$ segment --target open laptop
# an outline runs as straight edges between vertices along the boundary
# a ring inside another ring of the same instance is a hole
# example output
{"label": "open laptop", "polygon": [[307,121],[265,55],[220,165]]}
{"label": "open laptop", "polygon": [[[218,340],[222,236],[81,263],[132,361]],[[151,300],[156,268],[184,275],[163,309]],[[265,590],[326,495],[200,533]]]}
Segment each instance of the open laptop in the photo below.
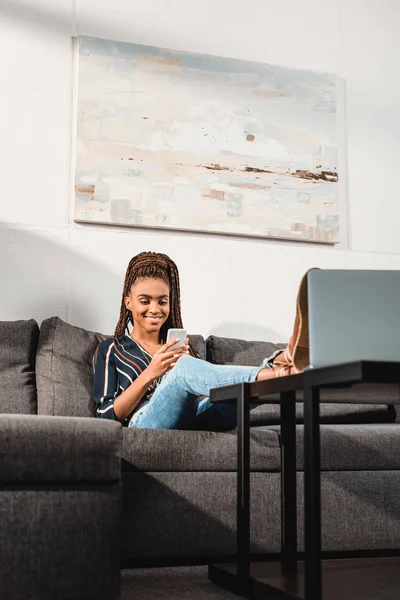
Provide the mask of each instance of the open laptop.
{"label": "open laptop", "polygon": [[310,368],[314,368],[359,360],[400,361],[400,271],[346,270],[321,270],[315,269],[308,274],[309,337],[310,357]]}

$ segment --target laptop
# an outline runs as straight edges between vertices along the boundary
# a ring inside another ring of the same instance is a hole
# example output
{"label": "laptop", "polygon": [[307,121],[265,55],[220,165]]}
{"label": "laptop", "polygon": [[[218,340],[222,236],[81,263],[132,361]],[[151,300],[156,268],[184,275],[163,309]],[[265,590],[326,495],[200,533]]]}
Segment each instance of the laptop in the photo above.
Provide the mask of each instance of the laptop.
{"label": "laptop", "polygon": [[311,270],[308,276],[309,338],[310,360],[310,368],[314,368],[361,360],[400,361],[400,271],[354,270],[317,270]]}

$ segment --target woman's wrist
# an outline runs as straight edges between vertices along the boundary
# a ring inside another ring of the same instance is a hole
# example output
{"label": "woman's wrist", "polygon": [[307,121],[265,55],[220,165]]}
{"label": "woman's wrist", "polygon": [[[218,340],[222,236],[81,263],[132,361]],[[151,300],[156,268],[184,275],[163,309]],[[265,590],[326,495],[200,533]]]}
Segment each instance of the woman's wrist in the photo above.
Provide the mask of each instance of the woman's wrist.
{"label": "woman's wrist", "polygon": [[157,378],[152,371],[150,364],[140,375],[139,377],[142,382],[147,385],[149,385]]}

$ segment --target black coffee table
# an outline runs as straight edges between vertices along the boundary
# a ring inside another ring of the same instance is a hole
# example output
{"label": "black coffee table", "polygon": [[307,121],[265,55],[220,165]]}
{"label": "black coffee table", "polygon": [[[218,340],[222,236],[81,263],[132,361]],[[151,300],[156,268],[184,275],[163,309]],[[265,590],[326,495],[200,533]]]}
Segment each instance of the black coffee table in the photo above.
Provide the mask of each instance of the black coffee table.
{"label": "black coffee table", "polygon": [[[237,402],[238,427],[237,432],[237,561],[233,564],[209,565],[209,577],[213,582],[240,595],[260,599],[271,598],[317,600],[332,598],[369,598],[372,589],[379,590],[383,583],[388,594],[381,597],[396,598],[400,593],[400,557],[377,557],[356,559],[322,560],[321,551],[320,435],[319,410],[321,389],[346,387],[361,383],[381,383],[398,385],[400,381],[400,363],[359,361],[324,368],[307,370],[300,374],[249,384],[240,384],[212,390],[210,396],[211,402]],[[249,415],[251,404],[279,403],[281,412],[281,535],[282,553],[280,562],[250,563],[250,432]],[[298,561],[297,544],[296,483],[296,446],[295,403],[304,401],[304,495],[305,529],[305,561]],[[339,394],[323,401],[342,403],[342,399]],[[303,400],[298,397],[299,390],[303,390]],[[358,404],[363,402],[362,397],[353,401]],[[369,397],[365,402],[370,404],[374,401]],[[377,398],[376,403],[381,404],[382,400]],[[397,398],[392,404],[400,403]]]}

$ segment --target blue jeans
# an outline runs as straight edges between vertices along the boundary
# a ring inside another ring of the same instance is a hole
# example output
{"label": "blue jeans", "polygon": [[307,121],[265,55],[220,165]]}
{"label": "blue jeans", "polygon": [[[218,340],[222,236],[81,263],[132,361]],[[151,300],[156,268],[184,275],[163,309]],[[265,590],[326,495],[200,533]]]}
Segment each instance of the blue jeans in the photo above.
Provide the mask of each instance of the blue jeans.
{"label": "blue jeans", "polygon": [[181,356],[173,369],[164,376],[149,402],[139,408],[133,415],[129,423],[129,427],[161,429],[218,429],[230,429],[236,427],[236,403],[211,404],[208,397],[211,389],[233,384],[255,381],[261,367],[215,365],[189,356]]}

